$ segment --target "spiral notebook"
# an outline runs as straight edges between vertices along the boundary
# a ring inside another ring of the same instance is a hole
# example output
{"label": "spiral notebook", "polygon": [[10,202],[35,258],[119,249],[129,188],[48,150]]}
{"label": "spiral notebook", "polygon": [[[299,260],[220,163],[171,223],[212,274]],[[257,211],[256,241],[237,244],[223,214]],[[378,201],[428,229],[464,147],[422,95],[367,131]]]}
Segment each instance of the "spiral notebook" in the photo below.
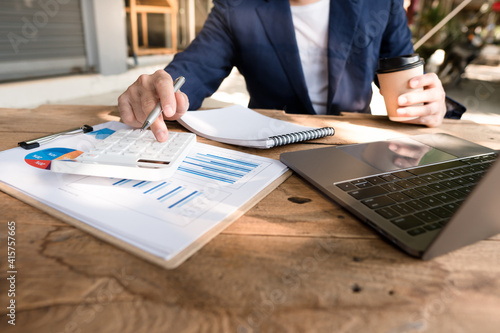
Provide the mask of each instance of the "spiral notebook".
{"label": "spiral notebook", "polygon": [[187,112],[178,122],[187,129],[203,137],[220,142],[236,145],[248,147],[265,149],[297,142],[311,140],[334,135],[335,131],[333,127],[325,127],[321,128],[304,126],[281,120],[265,116],[244,106],[234,105],[229,107],[219,109],[192,111]]}

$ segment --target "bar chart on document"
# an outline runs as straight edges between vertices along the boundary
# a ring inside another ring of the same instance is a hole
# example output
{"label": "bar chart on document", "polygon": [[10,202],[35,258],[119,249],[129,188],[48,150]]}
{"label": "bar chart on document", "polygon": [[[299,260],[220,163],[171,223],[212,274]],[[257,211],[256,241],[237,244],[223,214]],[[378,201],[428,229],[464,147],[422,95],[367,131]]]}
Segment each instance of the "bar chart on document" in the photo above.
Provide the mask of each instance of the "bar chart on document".
{"label": "bar chart on document", "polygon": [[250,181],[271,164],[264,160],[253,159],[251,155],[201,144],[198,144],[185,159],[173,177],[162,181],[146,181],[126,179],[93,177],[85,177],[67,185],[73,190],[82,191],[100,198],[104,201],[110,201],[128,209],[137,210],[154,218],[181,226],[185,226],[195,219],[208,212],[214,210],[216,206],[230,200],[225,200],[236,193],[241,186]]}

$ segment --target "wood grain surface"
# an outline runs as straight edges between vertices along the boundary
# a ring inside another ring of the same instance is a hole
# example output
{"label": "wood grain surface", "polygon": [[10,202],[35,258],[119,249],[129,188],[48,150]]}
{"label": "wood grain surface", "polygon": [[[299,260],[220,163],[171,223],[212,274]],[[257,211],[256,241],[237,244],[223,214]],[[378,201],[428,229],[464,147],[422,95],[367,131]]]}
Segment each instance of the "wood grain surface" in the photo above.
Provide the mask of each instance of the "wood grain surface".
{"label": "wood grain surface", "polygon": [[[500,322],[500,236],[494,237],[429,261],[422,261],[408,256],[384,241],[351,215],[321,194],[301,178],[293,175],[228,228],[175,270],[166,270],[128,253],[0,191],[0,332],[307,332],[499,332]],[[267,150],[239,148],[198,138],[203,142],[278,159],[281,152],[340,144],[371,141],[412,134],[442,132],[456,135],[495,149],[500,149],[500,126],[476,124],[468,121],[446,120],[439,129],[390,122],[386,117],[349,114],[338,116],[292,116],[276,111],[261,110],[265,114],[306,125],[336,127],[336,136]],[[86,124],[93,125],[111,120],[118,120],[116,107],[47,105],[34,109],[0,109],[0,150],[13,148],[20,141]],[[16,326],[8,325],[7,223],[16,221]],[[182,130],[177,123],[167,123],[172,130]]]}

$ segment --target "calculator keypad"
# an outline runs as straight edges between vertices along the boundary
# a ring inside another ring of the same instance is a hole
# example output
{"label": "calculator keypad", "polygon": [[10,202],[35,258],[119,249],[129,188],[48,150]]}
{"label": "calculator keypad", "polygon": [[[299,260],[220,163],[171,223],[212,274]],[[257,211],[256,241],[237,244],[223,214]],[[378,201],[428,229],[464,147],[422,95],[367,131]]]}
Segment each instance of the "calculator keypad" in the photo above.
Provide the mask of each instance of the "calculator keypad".
{"label": "calculator keypad", "polygon": [[169,132],[169,137],[167,141],[162,143],[156,141],[152,132],[148,130],[141,132],[141,130],[127,130],[117,131],[101,142],[88,152],[79,156],[78,159],[82,161],[120,162],[127,163],[135,162],[144,163],[153,163],[168,164],[179,154],[192,138],[194,134],[177,132]]}
{"label": "calculator keypad", "polygon": [[159,143],[150,130],[139,130],[126,129],[116,131],[105,139],[97,142],[91,150],[80,155],[76,159],[66,160],[56,160],[52,162],[51,170],[55,172],[105,177],[138,179],[147,180],[160,180],[172,176],[196,142],[196,135],[192,133],[176,132],[169,132],[168,141]]}

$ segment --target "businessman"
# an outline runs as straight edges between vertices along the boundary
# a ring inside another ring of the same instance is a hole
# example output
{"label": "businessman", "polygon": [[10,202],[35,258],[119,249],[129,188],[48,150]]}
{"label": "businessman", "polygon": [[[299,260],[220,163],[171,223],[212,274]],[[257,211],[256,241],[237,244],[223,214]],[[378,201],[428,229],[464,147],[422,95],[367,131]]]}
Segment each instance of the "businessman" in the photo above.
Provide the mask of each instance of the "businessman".
{"label": "businessman", "polygon": [[[176,120],[189,109],[198,109],[205,98],[215,92],[223,80],[235,65],[244,77],[250,97],[249,108],[278,109],[290,113],[335,115],[347,111],[368,113],[372,94],[371,85],[376,78],[378,58],[391,57],[414,53],[402,0],[216,0],[201,32],[184,52],[178,53],[167,67],[150,75],[143,75],[120,96],[118,104],[123,122],[138,128],[159,100],[163,108],[163,118],[158,120],[150,127],[159,141],[167,140],[168,132],[163,119]],[[411,123],[427,125],[431,127],[440,125],[444,116],[460,118],[461,112],[447,111],[444,89],[438,77],[433,72],[410,80],[408,84],[413,88],[424,87],[423,91],[406,93],[398,98],[399,107],[398,111],[401,116],[418,116]],[[173,93],[172,83],[175,78],[182,75],[187,79],[181,92]]]}

